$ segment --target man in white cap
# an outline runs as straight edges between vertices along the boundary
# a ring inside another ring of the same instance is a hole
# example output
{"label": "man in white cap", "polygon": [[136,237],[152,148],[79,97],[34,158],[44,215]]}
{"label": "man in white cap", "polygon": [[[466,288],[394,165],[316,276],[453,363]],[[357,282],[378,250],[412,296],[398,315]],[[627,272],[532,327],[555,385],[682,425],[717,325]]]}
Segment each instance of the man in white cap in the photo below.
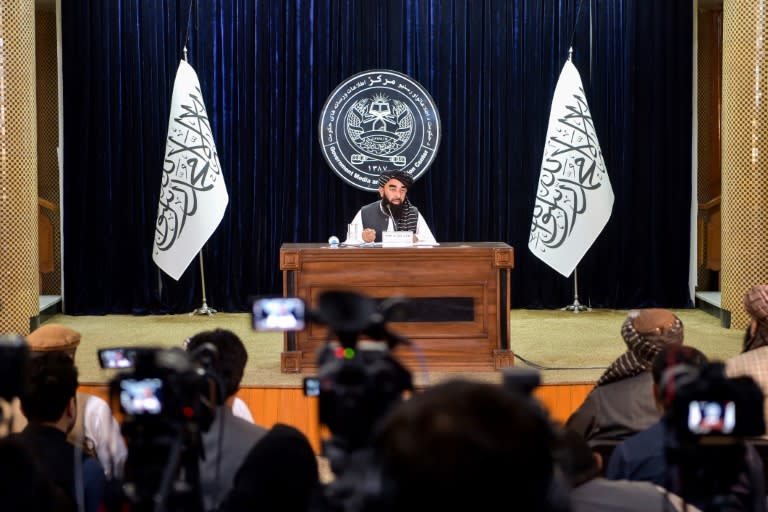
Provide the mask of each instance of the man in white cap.
{"label": "man in white cap", "polygon": [[[120,476],[127,453],[127,448],[120,432],[120,428],[107,403],[99,397],[78,391],[76,395],[77,415],[74,428],[70,432],[68,438],[72,442],[93,451],[104,469],[107,477]],[[47,324],[39,327],[26,338],[29,346],[32,358],[51,352],[62,352],[73,359],[81,338],[81,334],[61,324]],[[21,430],[26,424],[26,419],[19,414],[23,420],[14,424],[14,430]]]}

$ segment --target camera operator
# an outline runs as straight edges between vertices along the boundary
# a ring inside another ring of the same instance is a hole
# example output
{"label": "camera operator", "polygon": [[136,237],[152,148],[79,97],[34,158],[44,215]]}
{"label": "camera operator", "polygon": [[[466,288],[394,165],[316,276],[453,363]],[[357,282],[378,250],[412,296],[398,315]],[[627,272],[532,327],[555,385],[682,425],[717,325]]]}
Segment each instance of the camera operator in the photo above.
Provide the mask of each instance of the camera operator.
{"label": "camera operator", "polygon": [[78,384],[77,371],[71,358],[62,353],[52,352],[32,359],[28,390],[21,396],[21,407],[29,423],[21,433],[11,435],[11,439],[18,439],[32,454],[48,478],[56,484],[67,496],[74,510],[76,504],[87,512],[97,512],[102,501],[106,482],[105,474],[97,459],[83,453],[67,440],[67,435],[74,426],[77,415],[76,391]]}
{"label": "camera operator", "polygon": [[222,402],[217,408],[214,419],[209,429],[202,434],[203,458],[200,462],[200,478],[205,510],[215,510],[232,487],[235,475],[248,452],[266,433],[266,429],[235,416],[232,409],[232,404],[239,389],[247,359],[247,352],[240,338],[229,330],[218,329],[199,333],[190,339],[185,349],[192,354],[206,349],[207,345],[214,347],[217,354],[213,356],[207,369],[218,381]]}

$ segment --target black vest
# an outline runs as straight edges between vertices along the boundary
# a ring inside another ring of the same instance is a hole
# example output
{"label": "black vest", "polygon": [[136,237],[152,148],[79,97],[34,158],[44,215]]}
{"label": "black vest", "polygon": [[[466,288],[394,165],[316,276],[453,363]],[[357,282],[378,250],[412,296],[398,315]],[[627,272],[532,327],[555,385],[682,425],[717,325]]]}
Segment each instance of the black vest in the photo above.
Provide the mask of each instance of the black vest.
{"label": "black vest", "polygon": [[[375,242],[382,242],[382,232],[387,230],[390,216],[382,211],[380,200],[361,207],[361,218],[364,229],[371,228],[376,231],[376,235]],[[413,218],[418,218],[418,211],[416,207],[411,205],[412,212],[410,212]],[[396,230],[410,230],[403,226],[397,226],[393,219]],[[415,225],[411,231],[415,233]]]}

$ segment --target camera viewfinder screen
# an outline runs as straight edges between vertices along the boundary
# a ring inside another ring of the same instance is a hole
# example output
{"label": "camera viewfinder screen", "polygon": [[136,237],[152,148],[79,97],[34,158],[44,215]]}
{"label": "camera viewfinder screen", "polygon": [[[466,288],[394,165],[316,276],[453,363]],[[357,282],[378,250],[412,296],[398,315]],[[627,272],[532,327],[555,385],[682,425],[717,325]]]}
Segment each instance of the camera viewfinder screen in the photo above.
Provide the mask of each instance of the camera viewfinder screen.
{"label": "camera viewfinder screen", "polygon": [[120,394],[120,402],[122,411],[127,414],[134,415],[154,415],[159,414],[162,410],[162,381],[158,378],[147,378],[138,380],[132,379],[125,379],[120,382],[121,391]]}
{"label": "camera viewfinder screen", "polygon": [[129,368],[133,367],[133,355],[132,351],[121,348],[117,348],[113,349],[102,349],[98,351],[101,367],[110,369],[119,368]]}
{"label": "camera viewfinder screen", "polygon": [[304,302],[298,298],[267,298],[254,301],[253,306],[253,329],[261,331],[291,331],[302,330],[305,325],[305,309]]}
{"label": "camera viewfinder screen", "polygon": [[721,402],[711,401],[693,401],[689,403],[688,418],[688,429],[691,433],[699,435],[714,434],[729,434],[733,433],[736,423],[736,404],[732,401]]}

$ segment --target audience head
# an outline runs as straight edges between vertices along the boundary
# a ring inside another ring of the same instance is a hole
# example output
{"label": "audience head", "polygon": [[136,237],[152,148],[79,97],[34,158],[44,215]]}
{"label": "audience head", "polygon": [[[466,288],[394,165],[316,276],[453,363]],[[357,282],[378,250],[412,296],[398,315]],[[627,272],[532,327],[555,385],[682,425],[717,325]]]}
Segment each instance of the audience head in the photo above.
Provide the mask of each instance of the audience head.
{"label": "audience head", "polygon": [[744,297],[744,305],[746,312],[750,315],[751,321],[746,333],[744,342],[743,351],[744,352],[768,345],[768,285],[757,285],[750,288],[746,293]]}
{"label": "audience head", "polygon": [[307,510],[312,495],[319,483],[317,461],[313,450],[305,435],[293,427],[277,423],[249,452],[236,474],[233,487],[220,507],[221,512],[249,510],[278,510],[286,512],[302,512]]}
{"label": "audience head", "polygon": [[508,391],[497,385],[464,381],[450,381],[418,393],[395,409],[387,419],[376,442],[387,480],[395,490],[394,500],[398,511],[449,510],[489,510],[494,507],[500,491],[515,498],[515,511],[541,511],[552,481],[554,433],[549,421],[541,409],[528,397],[516,392]]}
{"label": "audience head", "polygon": [[219,378],[223,387],[225,399],[234,396],[240,387],[248,357],[245,347],[239,337],[230,330],[222,329],[200,332],[189,339],[185,349],[189,352],[194,352],[206,344],[211,344],[217,349],[218,355],[213,360],[211,369]]}
{"label": "audience head", "polygon": [[681,345],[683,341],[683,325],[681,320],[668,310],[655,308],[635,311],[629,313],[621,328],[621,335],[627,347],[627,351],[611,364],[598,381],[598,386],[632,377],[650,369],[652,358],[664,347],[668,345]]}
{"label": "audience head", "polygon": [[71,429],[75,422],[74,406],[75,395],[78,385],[78,375],[72,358],[60,352],[48,352],[33,359],[30,364],[30,372],[27,392],[21,399],[22,411],[30,423],[56,423],[67,413],[68,415],[67,430]]}
{"label": "audience head", "polygon": [[572,488],[577,487],[599,476],[601,472],[602,462],[599,457],[591,448],[583,436],[574,430],[569,428],[564,428],[561,433],[558,454],[559,452],[559,465],[567,481]]}
{"label": "audience head", "polygon": [[39,327],[28,335],[26,339],[33,357],[50,352],[64,352],[73,358],[81,339],[81,334],[63,325],[57,324],[46,324]]}
{"label": "audience head", "polygon": [[665,410],[670,407],[677,389],[695,380],[698,373],[691,373],[691,369],[699,370],[708,364],[708,359],[701,351],[689,346],[671,345],[664,348],[653,358],[651,368],[654,384],[654,395],[660,407]]}

